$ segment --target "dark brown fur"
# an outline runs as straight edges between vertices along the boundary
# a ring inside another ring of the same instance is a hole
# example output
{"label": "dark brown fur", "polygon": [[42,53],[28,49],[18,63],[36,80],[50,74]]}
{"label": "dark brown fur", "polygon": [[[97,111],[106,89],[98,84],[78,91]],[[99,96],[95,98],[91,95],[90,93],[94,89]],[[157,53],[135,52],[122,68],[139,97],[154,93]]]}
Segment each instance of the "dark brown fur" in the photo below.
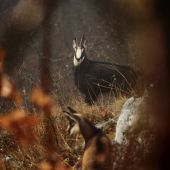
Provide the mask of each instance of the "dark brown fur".
{"label": "dark brown fur", "polygon": [[112,149],[111,143],[109,139],[102,130],[98,129],[90,122],[86,119],[80,114],[76,114],[74,110],[72,108],[68,107],[71,113],[66,112],[68,113],[67,114],[78,122],[80,130],[85,140],[85,148],[83,157],[82,162],[82,170],[110,170],[113,168],[113,164]]}
{"label": "dark brown fur", "polygon": [[88,60],[85,52],[86,46],[85,48],[82,44],[84,44],[83,41],[86,41],[84,37],[82,39],[81,48],[84,49],[81,58],[85,57],[84,58],[84,59],[80,65],[76,66],[75,67],[74,71],[75,77],[75,83],[77,87],[80,91],[86,95],[85,102],[89,104],[90,105],[94,103],[97,100],[99,93],[103,92],[107,92],[112,90],[117,96],[117,92],[123,92],[126,94],[130,93],[133,89],[135,87],[137,78],[139,74],[142,74],[140,72],[136,73],[133,69],[127,66],[123,66],[115,64],[103,62],[100,62]]}

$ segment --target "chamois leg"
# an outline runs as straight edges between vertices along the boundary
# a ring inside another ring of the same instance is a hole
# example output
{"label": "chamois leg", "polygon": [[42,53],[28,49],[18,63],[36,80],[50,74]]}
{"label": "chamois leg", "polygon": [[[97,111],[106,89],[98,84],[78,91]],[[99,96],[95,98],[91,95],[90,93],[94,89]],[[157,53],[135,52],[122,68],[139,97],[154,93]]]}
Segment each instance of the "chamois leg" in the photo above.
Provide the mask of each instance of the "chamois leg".
{"label": "chamois leg", "polygon": [[93,94],[86,94],[85,103],[87,103],[89,105],[95,104],[94,103],[97,99],[97,95],[96,95],[92,93]]}

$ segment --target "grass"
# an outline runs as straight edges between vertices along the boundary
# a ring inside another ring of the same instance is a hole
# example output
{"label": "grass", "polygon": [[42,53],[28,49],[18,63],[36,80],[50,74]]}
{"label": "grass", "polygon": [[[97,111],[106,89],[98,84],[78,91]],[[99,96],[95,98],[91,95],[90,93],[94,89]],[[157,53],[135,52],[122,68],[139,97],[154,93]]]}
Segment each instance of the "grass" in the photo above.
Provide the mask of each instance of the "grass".
{"label": "grass", "polygon": [[[48,123],[48,121],[44,121],[43,111],[37,114],[42,120],[38,125],[34,126],[33,131],[36,137],[33,143],[25,146],[13,137],[15,130],[8,131],[1,127],[0,134],[0,146],[1,144],[0,156],[4,158],[6,155],[10,155],[15,163],[13,164],[5,161],[5,166],[9,169],[35,169],[40,168],[41,164],[49,160],[49,156],[47,151],[48,145],[52,145],[52,144],[46,141],[47,133],[46,126]],[[53,125],[52,132],[51,134],[53,137],[53,154],[57,155],[57,157],[70,167],[73,167],[75,165],[80,166],[81,159],[83,154],[83,149],[81,146],[84,140],[82,136],[78,136],[74,135],[72,136],[68,136],[66,131],[68,123],[66,116],[62,111],[61,107],[58,105],[56,105],[55,110],[56,115],[53,115],[49,122]],[[92,106],[87,106],[81,98],[75,99],[69,106],[73,107],[76,111],[82,113],[84,116],[95,124],[107,121],[109,118],[113,118],[117,119],[122,107],[124,103],[127,99],[127,97],[121,96],[119,98],[115,99],[113,103],[107,104],[101,106],[100,101],[96,103]],[[115,138],[115,126],[108,124],[103,127],[103,131],[107,134],[111,141]]]}

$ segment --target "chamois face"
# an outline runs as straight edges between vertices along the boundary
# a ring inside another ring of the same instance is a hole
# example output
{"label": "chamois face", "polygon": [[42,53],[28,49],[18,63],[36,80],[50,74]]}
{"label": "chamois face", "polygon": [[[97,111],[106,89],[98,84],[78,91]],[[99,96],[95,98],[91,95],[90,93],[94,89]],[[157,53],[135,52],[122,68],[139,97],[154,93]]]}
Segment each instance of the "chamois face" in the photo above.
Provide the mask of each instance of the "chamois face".
{"label": "chamois face", "polygon": [[84,39],[84,35],[80,42],[79,47],[76,43],[76,39],[73,39],[73,47],[75,54],[74,53],[74,58],[73,63],[75,67],[81,64],[83,61],[85,57],[86,42],[85,37]]}
{"label": "chamois face", "polygon": [[83,116],[80,114],[76,114],[78,113],[73,114],[69,113],[65,113],[67,114],[67,119],[69,120],[69,124],[67,128],[67,131],[69,135],[81,133],[80,131],[79,124],[77,119],[79,119]]}
{"label": "chamois face", "polygon": [[68,128],[67,126],[67,131],[69,135],[77,134],[80,133],[80,130],[78,122],[77,122],[74,120],[68,117],[69,123]]}
{"label": "chamois face", "polygon": [[111,143],[109,139],[102,131],[103,130],[98,129],[93,125],[89,121],[88,119],[84,118],[82,114],[77,113],[76,111],[69,107],[67,107],[69,110],[69,112],[65,111],[63,112],[68,116],[69,124],[70,122],[69,129],[70,134],[75,134],[76,131],[77,133],[77,126],[80,132],[81,129],[81,135],[82,133],[84,140],[85,138],[85,148],[83,157],[82,162],[82,170],[112,170],[113,168],[112,148]]}

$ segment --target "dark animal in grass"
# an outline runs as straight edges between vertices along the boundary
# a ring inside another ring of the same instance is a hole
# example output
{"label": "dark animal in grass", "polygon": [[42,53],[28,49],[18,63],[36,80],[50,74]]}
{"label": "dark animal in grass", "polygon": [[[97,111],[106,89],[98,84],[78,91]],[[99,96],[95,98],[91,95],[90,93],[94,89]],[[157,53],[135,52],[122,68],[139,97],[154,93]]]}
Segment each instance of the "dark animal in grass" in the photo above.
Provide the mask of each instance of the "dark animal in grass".
{"label": "dark animal in grass", "polygon": [[86,95],[85,100],[85,102],[89,104],[90,105],[94,103],[97,99],[98,98],[98,94],[102,92],[107,92],[111,90],[115,93],[120,92],[130,93],[133,89],[136,84],[136,82],[138,75],[134,70],[127,66],[123,66],[115,64],[103,62],[92,61],[88,59],[87,58],[85,51],[87,46],[86,44],[86,40],[83,35],[79,45],[76,44],[76,39],[73,39],[73,48],[75,53],[74,56],[74,61],[73,59],[74,66],[75,84],[80,91]]}
{"label": "dark animal in grass", "polygon": [[112,148],[111,143],[109,139],[101,129],[98,129],[90,122],[79,113],[76,113],[72,108],[68,107],[68,109],[71,111],[69,112],[64,111],[67,115],[69,122],[68,130],[69,134],[75,134],[80,132],[83,136],[85,140],[85,147],[82,162],[82,170],[112,170],[113,168],[113,163]]}

